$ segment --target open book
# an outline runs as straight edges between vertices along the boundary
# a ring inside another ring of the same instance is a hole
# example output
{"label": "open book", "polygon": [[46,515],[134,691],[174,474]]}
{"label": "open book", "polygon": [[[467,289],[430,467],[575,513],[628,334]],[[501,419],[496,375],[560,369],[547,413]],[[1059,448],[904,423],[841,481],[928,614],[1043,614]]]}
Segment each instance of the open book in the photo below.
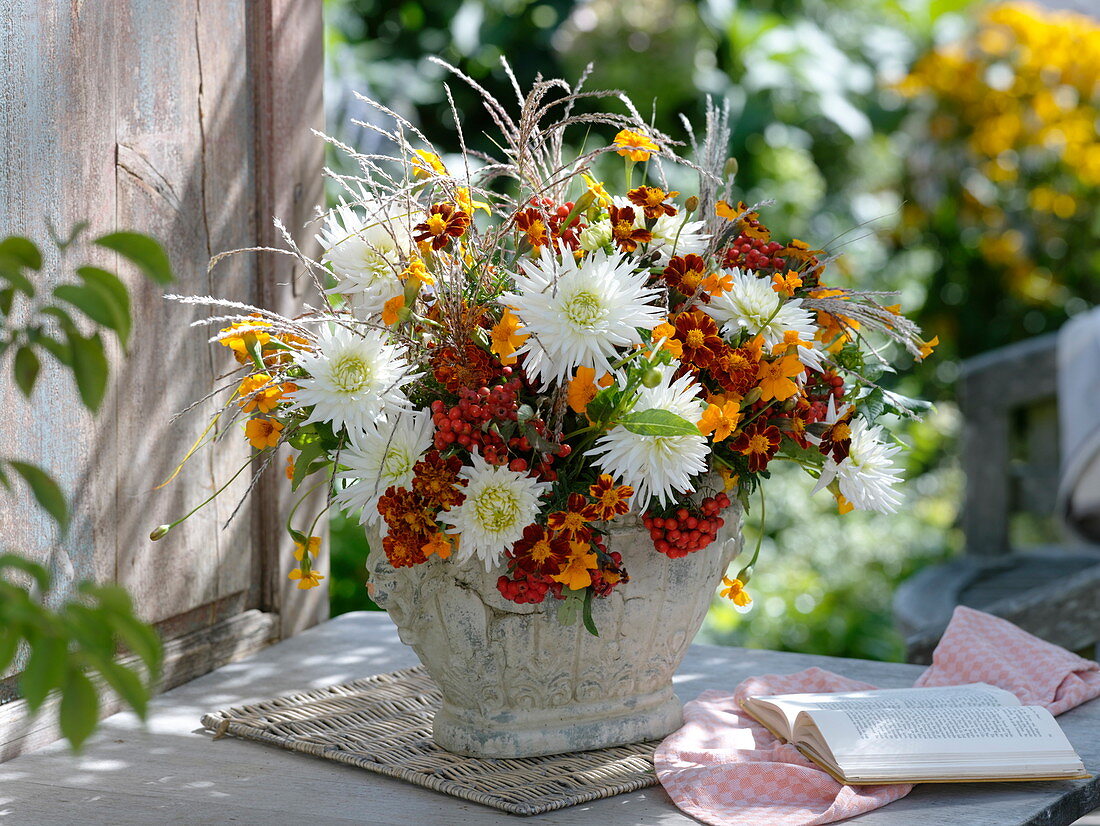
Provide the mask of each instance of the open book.
{"label": "open book", "polygon": [[741,704],[746,712],[778,737],[789,742],[841,782],[853,784],[995,780],[1044,780],[1089,777],[1081,760],[1050,713],[1042,707],[1023,707],[1014,694],[982,683],[962,686],[750,697]]}

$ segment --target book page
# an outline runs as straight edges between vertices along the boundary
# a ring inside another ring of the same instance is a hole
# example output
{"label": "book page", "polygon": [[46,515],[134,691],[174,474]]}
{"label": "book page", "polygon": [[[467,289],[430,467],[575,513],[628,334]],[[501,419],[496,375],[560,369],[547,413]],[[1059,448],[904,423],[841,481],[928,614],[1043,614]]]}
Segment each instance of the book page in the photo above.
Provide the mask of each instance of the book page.
{"label": "book page", "polygon": [[853,692],[791,694],[749,698],[744,705],[746,709],[755,715],[770,728],[777,729],[782,736],[792,731],[797,715],[803,711],[821,709],[839,710],[853,708],[869,710],[936,708],[954,707],[959,708],[999,706],[1019,706],[1019,699],[1010,692],[982,683],[961,686],[900,689],[868,690]]}
{"label": "book page", "polygon": [[1048,711],[1038,707],[1018,707],[921,708],[891,709],[860,707],[834,708],[805,712],[839,760],[842,755],[957,756],[984,754],[992,756],[1038,752],[1074,752],[1060,728]]}

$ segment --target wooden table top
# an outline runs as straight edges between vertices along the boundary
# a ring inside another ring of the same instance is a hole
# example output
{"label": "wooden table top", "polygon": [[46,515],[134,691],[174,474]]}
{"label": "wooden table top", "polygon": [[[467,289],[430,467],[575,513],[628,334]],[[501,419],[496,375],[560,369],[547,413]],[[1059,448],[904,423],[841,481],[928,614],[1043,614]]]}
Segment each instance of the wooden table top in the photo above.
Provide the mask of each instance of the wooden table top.
{"label": "wooden table top", "polygon": [[[361,770],[229,737],[216,741],[198,723],[202,713],[415,665],[415,654],[399,642],[396,630],[385,613],[346,614],[161,695],[153,702],[150,721],[145,727],[130,713],[112,715],[77,757],[59,743],[0,765],[0,824],[193,824],[412,824],[418,826],[521,823],[514,816]],[[1089,780],[1035,783],[921,784],[906,798],[847,822],[864,826],[966,826],[1026,824],[1065,825],[1100,805],[1100,777]],[[710,688],[730,689],[749,675],[788,673],[815,665],[886,688],[911,686],[922,667],[756,650],[693,645],[676,677],[676,691],[685,701]],[[659,785],[654,787],[535,817],[537,823],[611,826],[615,824],[689,824],[698,822],[677,810]],[[1100,775],[1100,700],[1096,700],[1063,715],[1058,720],[1090,771]]]}

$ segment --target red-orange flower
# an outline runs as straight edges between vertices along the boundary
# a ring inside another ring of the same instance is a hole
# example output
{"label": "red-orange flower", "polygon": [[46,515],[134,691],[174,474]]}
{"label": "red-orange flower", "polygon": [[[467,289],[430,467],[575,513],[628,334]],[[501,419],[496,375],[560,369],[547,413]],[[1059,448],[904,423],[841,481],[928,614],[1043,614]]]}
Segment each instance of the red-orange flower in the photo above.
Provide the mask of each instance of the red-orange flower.
{"label": "red-orange flower", "polygon": [[526,210],[518,213],[515,218],[517,229],[525,235],[527,241],[533,249],[539,249],[548,242],[548,237],[547,223],[542,213],[535,209],[529,208]]}
{"label": "red-orange flower", "polygon": [[555,538],[548,529],[533,523],[524,529],[522,538],[513,545],[509,558],[509,569],[527,574],[536,574],[549,576],[559,573],[570,553],[569,542],[563,537]]}
{"label": "red-orange flower", "polygon": [[460,237],[465,233],[470,224],[470,217],[467,213],[457,209],[453,204],[443,203],[431,205],[428,218],[425,222],[416,225],[412,230],[418,234],[414,236],[414,240],[420,242],[430,241],[433,249],[438,250],[445,246],[452,237]]}
{"label": "red-orange flower", "polygon": [[757,362],[748,348],[731,348],[727,347],[718,352],[709,369],[711,374],[724,390],[739,397],[745,396],[756,383],[757,375]]}
{"label": "red-orange flower", "polygon": [[706,368],[722,350],[724,343],[718,333],[716,322],[709,316],[698,310],[679,314],[674,325],[677,332],[676,337],[682,344],[682,361]]}
{"label": "red-orange flower", "polygon": [[673,216],[677,214],[677,209],[664,201],[680,194],[676,191],[666,193],[661,188],[646,186],[641,186],[631,190],[626,194],[629,201],[637,206],[641,207],[646,218],[655,219],[663,215]]}
{"label": "red-orange flower", "polygon": [[778,450],[781,440],[781,434],[778,428],[773,425],[757,422],[742,431],[732,444],[732,448],[748,458],[748,467],[750,472],[758,472],[764,470],[771,459]]}
{"label": "red-orange flower", "polygon": [[430,539],[429,534],[409,531],[396,531],[392,530],[382,539],[383,550],[389,562],[394,568],[409,567],[426,561],[426,556],[423,549]]}
{"label": "red-orange flower", "polygon": [[632,487],[627,485],[616,486],[613,477],[603,473],[589,489],[589,494],[596,501],[585,508],[584,515],[591,521],[606,521],[628,512],[629,508],[629,499],[634,491]]}
{"label": "red-orange flower", "polygon": [[403,487],[390,486],[379,500],[377,508],[391,530],[390,532],[398,531],[425,534],[436,531],[435,521],[427,514],[427,501],[420,494]]}
{"label": "red-orange flower", "polygon": [[430,507],[446,510],[461,504],[465,497],[461,487],[466,485],[466,480],[459,478],[458,474],[462,466],[461,460],[456,455],[443,459],[438,450],[430,450],[414,467],[414,474],[412,482],[413,491],[421,496]]}
{"label": "red-orange flower", "polygon": [[694,294],[707,275],[707,267],[704,259],[694,253],[683,256],[676,256],[671,258],[663,273],[664,278],[669,287],[689,297]]}
{"label": "red-orange flower", "polygon": [[653,236],[649,230],[634,227],[636,215],[632,207],[609,206],[609,214],[613,240],[624,252],[632,252],[637,249],[639,243],[647,243],[652,240]]}
{"label": "red-orange flower", "polygon": [[589,519],[585,514],[587,503],[582,494],[574,493],[568,497],[566,510],[551,513],[547,520],[547,526],[569,541],[580,541],[587,540],[591,535],[591,531],[587,526]]}
{"label": "red-orange flower", "polygon": [[489,384],[496,375],[490,356],[481,348],[471,342],[460,348],[451,346],[436,348],[430,358],[435,377],[449,392],[456,393],[465,388],[477,388]]}

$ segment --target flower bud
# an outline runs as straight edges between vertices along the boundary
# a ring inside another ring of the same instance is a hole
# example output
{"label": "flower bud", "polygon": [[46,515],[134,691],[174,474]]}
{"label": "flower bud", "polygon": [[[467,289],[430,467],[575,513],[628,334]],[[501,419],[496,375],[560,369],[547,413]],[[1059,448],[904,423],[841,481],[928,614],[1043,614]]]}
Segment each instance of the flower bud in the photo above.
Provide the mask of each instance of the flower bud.
{"label": "flower bud", "polygon": [[649,367],[643,375],[642,380],[642,384],[646,387],[651,389],[657,387],[662,382],[662,372],[655,367]]}
{"label": "flower bud", "polygon": [[149,536],[150,540],[155,541],[159,540],[168,534],[172,526],[169,524],[162,524],[152,531]]}
{"label": "flower bud", "polygon": [[752,566],[746,566],[737,574],[736,579],[741,581],[742,585],[747,585],[752,575]]}
{"label": "flower bud", "polygon": [[605,247],[612,241],[612,229],[609,220],[600,220],[588,225],[579,235],[580,246],[587,252],[594,252]]}
{"label": "flower bud", "polygon": [[727,161],[724,167],[724,175],[728,178],[735,176],[737,174],[739,167],[737,159],[731,156]]}
{"label": "flower bud", "polygon": [[753,404],[760,399],[762,392],[760,387],[754,387],[743,397],[741,404],[742,409],[743,409]]}
{"label": "flower bud", "polygon": [[689,213],[693,213],[698,210],[700,202],[698,196],[692,195],[685,201],[684,206],[685,210]]}

